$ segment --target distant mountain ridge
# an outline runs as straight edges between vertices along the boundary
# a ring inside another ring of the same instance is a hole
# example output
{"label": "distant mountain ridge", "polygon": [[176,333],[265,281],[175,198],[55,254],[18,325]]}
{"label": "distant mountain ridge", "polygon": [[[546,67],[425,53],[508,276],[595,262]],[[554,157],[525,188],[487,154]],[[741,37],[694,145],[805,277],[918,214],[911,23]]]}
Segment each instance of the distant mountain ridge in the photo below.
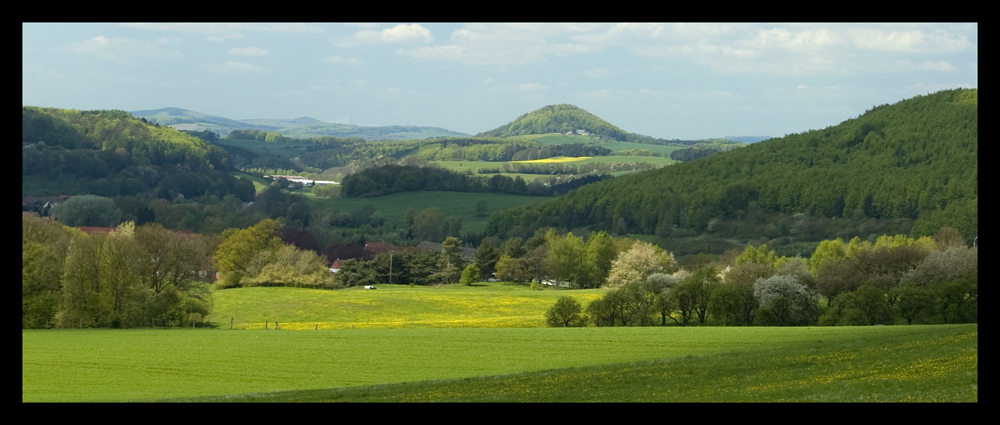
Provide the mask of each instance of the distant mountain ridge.
{"label": "distant mountain ridge", "polygon": [[437,127],[409,126],[363,126],[323,122],[311,117],[303,117],[291,119],[249,119],[237,120],[174,107],[157,109],[130,111],[137,118],[143,118],[156,123],[180,129],[200,131],[213,131],[224,137],[233,130],[250,130],[273,131],[289,137],[311,137],[332,136],[344,138],[349,137],[357,137],[367,140],[396,140],[419,139],[438,137],[461,137],[469,135]]}

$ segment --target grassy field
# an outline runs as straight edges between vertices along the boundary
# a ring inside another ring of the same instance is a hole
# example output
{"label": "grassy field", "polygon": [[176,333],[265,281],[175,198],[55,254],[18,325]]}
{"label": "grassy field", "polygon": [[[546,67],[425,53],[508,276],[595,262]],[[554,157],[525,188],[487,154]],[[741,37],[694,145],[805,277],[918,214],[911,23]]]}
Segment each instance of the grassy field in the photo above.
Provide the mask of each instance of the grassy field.
{"label": "grassy field", "polygon": [[344,212],[355,211],[365,205],[371,205],[388,222],[401,222],[407,209],[412,208],[419,212],[430,207],[438,207],[445,216],[456,215],[463,219],[462,225],[463,231],[484,232],[489,216],[476,217],[475,212],[475,205],[478,200],[486,200],[491,213],[516,206],[533,204],[553,199],[548,197],[497,194],[433,191],[413,191],[373,198],[312,198],[315,206],[334,209]]}
{"label": "grassy field", "polygon": [[[978,325],[939,326],[752,328],[725,327],[563,328],[348,329],[305,331],[181,329],[169,330],[22,330],[22,402],[143,401],[178,398],[194,401],[823,401],[978,401]],[[261,394],[279,391],[298,391],[284,394]]]}
{"label": "grassy field", "polygon": [[231,318],[234,329],[263,329],[266,320],[273,329],[275,320],[285,329],[416,328],[445,327],[483,327],[492,328],[545,327],[544,314],[560,296],[571,295],[584,306],[603,295],[604,289],[580,290],[553,290],[533,291],[526,285],[510,285],[497,282],[489,283],[483,282],[473,286],[455,284],[438,286],[378,285],[376,290],[353,288],[334,291],[297,288],[264,287],[218,290],[213,292],[213,312],[211,320],[221,328],[229,329]]}
{"label": "grassy field", "polygon": [[658,359],[649,361],[560,369],[513,374],[371,386],[196,398],[183,401],[220,402],[248,401],[265,402],[978,402],[978,336],[975,324],[947,327],[927,327],[911,333],[870,333],[860,330],[853,339],[826,338],[799,344],[789,344],[771,348]]}

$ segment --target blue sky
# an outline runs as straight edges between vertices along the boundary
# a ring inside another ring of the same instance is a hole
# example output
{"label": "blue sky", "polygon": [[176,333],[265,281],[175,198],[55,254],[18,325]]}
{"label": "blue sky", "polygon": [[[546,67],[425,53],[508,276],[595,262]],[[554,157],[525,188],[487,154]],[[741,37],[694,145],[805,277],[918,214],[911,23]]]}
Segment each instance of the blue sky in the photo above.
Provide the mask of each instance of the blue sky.
{"label": "blue sky", "polygon": [[23,23],[22,28],[22,103],[26,105],[78,109],[138,110],[177,107],[235,119],[312,117],[320,120],[361,125],[414,125],[439,127],[470,134],[491,130],[544,105],[573,103],[627,131],[667,139],[693,139],[730,136],[778,136],[826,127],[859,115],[871,107],[945,89],[978,87],[978,25],[974,23],[928,24],[690,24],[466,24],[444,23],[338,24],[109,24]]}

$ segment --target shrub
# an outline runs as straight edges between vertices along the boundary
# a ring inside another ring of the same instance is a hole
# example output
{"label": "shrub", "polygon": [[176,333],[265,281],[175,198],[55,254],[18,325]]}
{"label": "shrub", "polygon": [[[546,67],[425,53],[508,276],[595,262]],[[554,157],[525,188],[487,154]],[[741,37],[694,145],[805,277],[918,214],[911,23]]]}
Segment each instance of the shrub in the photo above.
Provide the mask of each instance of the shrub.
{"label": "shrub", "polygon": [[569,296],[562,296],[556,301],[555,305],[546,312],[546,321],[549,327],[581,327],[586,326],[586,320],[582,313],[582,306],[573,298]]}

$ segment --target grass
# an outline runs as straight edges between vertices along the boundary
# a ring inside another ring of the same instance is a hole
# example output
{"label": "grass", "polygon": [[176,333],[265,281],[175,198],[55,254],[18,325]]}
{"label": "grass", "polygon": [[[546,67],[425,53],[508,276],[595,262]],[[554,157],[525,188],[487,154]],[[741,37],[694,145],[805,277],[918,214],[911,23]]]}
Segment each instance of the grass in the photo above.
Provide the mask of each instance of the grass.
{"label": "grass", "polygon": [[533,291],[526,285],[510,285],[497,282],[483,283],[472,286],[455,284],[425,287],[402,285],[378,285],[375,291],[356,288],[335,291],[297,288],[262,287],[219,290],[213,292],[213,314],[211,319],[220,327],[228,329],[231,321],[234,329],[263,329],[266,320],[273,329],[276,320],[284,329],[315,329],[473,327],[491,328],[544,327],[544,314],[560,296],[570,294],[584,306],[603,295],[604,289],[566,291],[549,289],[541,291]]}
{"label": "grass", "polygon": [[725,327],[557,328],[352,329],[299,331],[195,329],[153,330],[22,330],[22,402],[146,401],[168,399],[194,401],[977,401],[978,342],[977,325],[938,326],[750,328]]}
{"label": "grass", "polygon": [[639,362],[539,371],[516,374],[345,388],[199,398],[190,401],[335,402],[978,402],[978,337],[976,324],[945,327],[924,327],[891,334],[867,332],[872,328],[856,329],[857,339],[830,339],[763,349],[667,358]]}

